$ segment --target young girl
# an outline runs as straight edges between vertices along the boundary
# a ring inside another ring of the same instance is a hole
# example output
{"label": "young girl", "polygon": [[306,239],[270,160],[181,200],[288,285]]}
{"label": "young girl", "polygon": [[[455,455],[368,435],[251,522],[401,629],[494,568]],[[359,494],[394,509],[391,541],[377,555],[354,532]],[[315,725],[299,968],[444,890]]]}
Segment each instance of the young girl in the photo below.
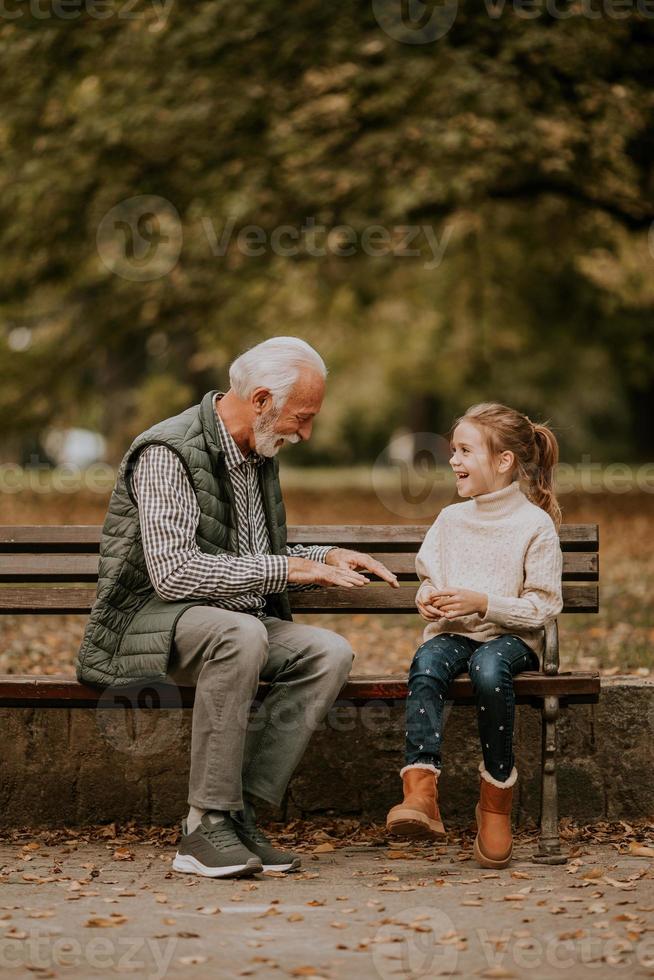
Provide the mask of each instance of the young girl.
{"label": "young girl", "polygon": [[389,833],[431,837],[445,834],[438,807],[437,782],[440,775],[443,710],[451,680],[467,669],[476,695],[479,730],[483,760],[480,764],[480,799],[476,810],[477,834],[473,853],[482,867],[501,868],[509,864],[512,854],[511,813],[513,787],[517,778],[512,745],[515,700],[512,677],[523,670],[538,670],[543,646],[543,625],[561,611],[561,553],[557,529],[561,515],[552,487],[553,469],[558,459],[558,444],[550,429],[499,403],[473,405],[455,424],[452,434],[450,463],[456,475],[458,495],[470,499],[444,508],[427,534],[416,558],[416,568],[421,581],[415,602],[427,625],[409,672],[406,718],[406,764],[401,771],[405,800],[391,809],[386,820]]}

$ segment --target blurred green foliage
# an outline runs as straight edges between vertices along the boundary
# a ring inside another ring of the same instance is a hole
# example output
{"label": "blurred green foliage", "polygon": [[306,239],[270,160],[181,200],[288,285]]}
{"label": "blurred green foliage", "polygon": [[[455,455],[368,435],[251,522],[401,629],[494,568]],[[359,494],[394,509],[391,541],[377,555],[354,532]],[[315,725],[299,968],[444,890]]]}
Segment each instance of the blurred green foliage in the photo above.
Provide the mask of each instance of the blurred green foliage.
{"label": "blurred green foliage", "polygon": [[[113,16],[40,17],[10,0],[18,17],[0,17],[0,215],[0,424],[7,441],[27,439],[49,425],[87,425],[109,436],[112,458],[119,458],[131,436],[225,383],[228,361],[245,347],[274,334],[300,335],[319,348],[330,368],[329,396],[304,460],[351,462],[374,458],[397,427],[441,431],[474,399],[498,398],[554,422],[569,460],[587,451],[598,458],[647,457],[654,449],[654,360],[654,240],[647,241],[654,210],[654,20],[643,15],[590,18],[570,4],[571,17],[520,17],[509,4],[494,18],[483,4],[464,2],[448,35],[427,44],[401,44],[383,31],[369,2],[336,6],[315,0],[263,0],[106,4]],[[101,220],[114,206],[136,195],[159,195],[179,212],[184,238],[178,263],[157,279],[132,282],[104,265],[96,241]],[[244,254],[236,233],[254,224],[268,237],[283,224],[299,229],[309,220],[329,228],[347,224],[358,237],[373,224],[397,234],[400,226],[428,227],[445,252],[437,265],[423,231],[414,239],[421,255],[325,254]],[[224,256],[215,254],[211,237],[234,225]]]}

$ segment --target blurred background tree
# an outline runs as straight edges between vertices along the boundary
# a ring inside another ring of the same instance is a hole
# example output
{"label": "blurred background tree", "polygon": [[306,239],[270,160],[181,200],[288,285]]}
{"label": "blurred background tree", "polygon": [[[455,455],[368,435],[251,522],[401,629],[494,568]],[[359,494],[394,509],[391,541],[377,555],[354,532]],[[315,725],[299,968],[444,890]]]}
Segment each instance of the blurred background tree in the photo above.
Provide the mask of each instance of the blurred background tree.
{"label": "blurred background tree", "polygon": [[[116,0],[112,16],[34,17],[26,4],[0,22],[2,114],[0,120],[0,420],[8,454],[30,443],[48,426],[87,426],[107,436],[111,461],[118,460],[132,437],[153,422],[192,404],[208,389],[226,386],[229,360],[244,348],[274,334],[300,335],[319,348],[330,368],[330,393],[304,461],[354,462],[374,458],[397,428],[442,432],[471,400],[498,398],[553,422],[569,459],[590,452],[598,459],[649,458],[654,450],[654,363],[652,356],[654,281],[654,20],[633,10],[625,18],[589,17],[573,2],[564,18],[519,16],[510,5],[461,3],[450,31],[430,44],[404,44],[385,34],[370,3],[336,7],[313,0],[256,0],[122,5]],[[108,269],[98,249],[98,231],[111,208],[139,194],[162,197],[178,213],[183,241],[178,261],[159,277],[137,282]],[[358,238],[371,226],[428,228],[444,250],[436,265],[424,231],[416,236],[421,255],[336,254],[278,254],[267,245],[251,256],[237,242],[238,231],[257,225],[266,242],[280,225],[300,229],[309,222],[328,228],[347,225]],[[224,230],[232,235],[220,255]]]}

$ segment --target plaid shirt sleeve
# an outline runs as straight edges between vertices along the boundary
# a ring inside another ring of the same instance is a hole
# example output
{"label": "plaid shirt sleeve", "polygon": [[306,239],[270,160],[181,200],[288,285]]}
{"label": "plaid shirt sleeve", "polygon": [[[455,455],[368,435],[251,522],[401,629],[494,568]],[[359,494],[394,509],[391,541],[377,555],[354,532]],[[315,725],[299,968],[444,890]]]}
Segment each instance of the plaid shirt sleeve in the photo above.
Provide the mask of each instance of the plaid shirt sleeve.
{"label": "plaid shirt sleeve", "polygon": [[195,537],[200,518],[200,509],[182,463],[174,452],[165,446],[153,445],[142,452],[133,473],[133,490],[137,500],[145,560],[154,589],[162,599],[171,601],[192,597],[220,598],[235,597],[252,590],[266,594],[281,591],[287,586],[288,558],[282,555],[258,555],[248,556],[212,555],[201,551],[196,542]]}
{"label": "plaid shirt sleeve", "polygon": [[[327,555],[335,546],[307,546],[299,544],[292,546],[286,546],[286,555],[289,557],[298,557],[324,563]],[[289,583],[287,587],[289,591],[307,591],[319,588],[319,586],[312,583],[307,584]]]}

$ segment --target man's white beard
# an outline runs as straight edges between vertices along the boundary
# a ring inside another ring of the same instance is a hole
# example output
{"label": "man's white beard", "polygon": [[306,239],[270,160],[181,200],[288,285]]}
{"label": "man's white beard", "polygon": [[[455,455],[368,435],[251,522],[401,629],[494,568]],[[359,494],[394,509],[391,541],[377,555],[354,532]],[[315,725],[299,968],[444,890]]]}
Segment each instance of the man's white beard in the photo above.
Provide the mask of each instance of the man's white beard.
{"label": "man's white beard", "polygon": [[[274,431],[274,427],[279,418],[280,414],[279,410],[271,409],[266,415],[258,416],[253,425],[253,430],[256,452],[263,457],[274,457],[286,442],[294,444],[301,440],[297,434],[291,435],[283,435]],[[275,444],[281,440],[280,445]]]}

